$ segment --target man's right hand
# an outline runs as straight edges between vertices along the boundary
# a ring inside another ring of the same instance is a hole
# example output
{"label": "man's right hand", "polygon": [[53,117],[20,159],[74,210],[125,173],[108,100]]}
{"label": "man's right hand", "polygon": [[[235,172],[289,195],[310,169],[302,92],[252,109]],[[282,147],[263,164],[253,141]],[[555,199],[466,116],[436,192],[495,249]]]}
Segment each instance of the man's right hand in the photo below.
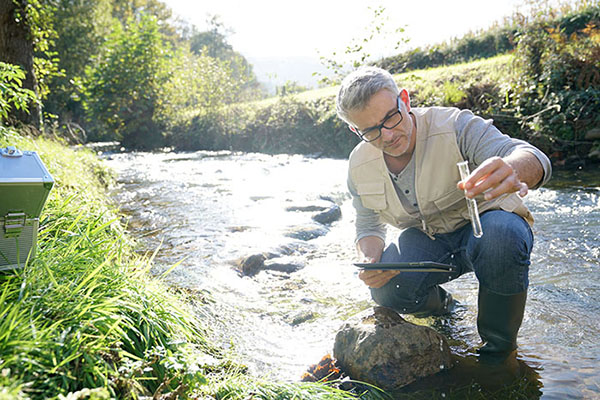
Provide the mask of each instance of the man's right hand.
{"label": "man's right hand", "polygon": [[[368,236],[360,239],[357,244],[357,248],[362,259],[361,263],[376,263],[380,260],[384,247],[385,242],[381,238],[373,236]],[[374,288],[378,288],[383,286],[393,277],[398,274],[398,271],[366,270],[361,270],[358,275],[361,280],[370,287]]]}

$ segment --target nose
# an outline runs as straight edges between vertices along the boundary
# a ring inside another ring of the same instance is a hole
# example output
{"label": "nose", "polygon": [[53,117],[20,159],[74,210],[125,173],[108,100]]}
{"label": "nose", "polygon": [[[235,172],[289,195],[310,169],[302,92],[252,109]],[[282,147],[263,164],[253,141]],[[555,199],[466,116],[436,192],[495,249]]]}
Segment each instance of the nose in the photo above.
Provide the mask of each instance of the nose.
{"label": "nose", "polygon": [[394,135],[393,130],[394,129],[388,129],[384,127],[381,127],[381,135],[383,140],[387,142],[388,141],[392,139]]}

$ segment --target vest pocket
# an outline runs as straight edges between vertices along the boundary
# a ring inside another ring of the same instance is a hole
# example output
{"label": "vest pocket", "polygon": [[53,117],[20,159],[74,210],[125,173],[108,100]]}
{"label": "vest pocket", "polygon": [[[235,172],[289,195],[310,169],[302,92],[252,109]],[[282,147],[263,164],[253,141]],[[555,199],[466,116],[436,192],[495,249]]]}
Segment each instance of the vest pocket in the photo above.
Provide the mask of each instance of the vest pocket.
{"label": "vest pocket", "polygon": [[458,208],[456,207],[451,207],[462,201],[463,203],[460,205],[466,207],[465,200],[466,202],[464,192],[458,189],[454,189],[448,193],[438,198],[433,201],[436,207],[439,211],[443,211],[452,208]]}
{"label": "vest pocket", "polygon": [[368,183],[363,183],[357,184],[356,189],[361,199],[363,206],[369,209],[378,211],[383,210],[387,208],[387,204],[385,196],[384,182],[370,182]]}

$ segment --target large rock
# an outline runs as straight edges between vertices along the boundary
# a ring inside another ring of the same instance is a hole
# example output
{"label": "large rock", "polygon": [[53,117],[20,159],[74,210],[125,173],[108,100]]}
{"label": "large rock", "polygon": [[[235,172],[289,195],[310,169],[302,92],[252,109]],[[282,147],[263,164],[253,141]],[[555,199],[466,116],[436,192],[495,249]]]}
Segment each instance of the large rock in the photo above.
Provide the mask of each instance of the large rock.
{"label": "large rock", "polygon": [[352,379],[366,382],[377,386],[385,390],[395,390],[421,378],[452,367],[450,350],[445,337],[428,327],[415,325],[406,321],[397,313],[391,309],[383,307],[376,307],[358,315],[345,323],[336,335],[334,347],[334,356],[342,370]]}

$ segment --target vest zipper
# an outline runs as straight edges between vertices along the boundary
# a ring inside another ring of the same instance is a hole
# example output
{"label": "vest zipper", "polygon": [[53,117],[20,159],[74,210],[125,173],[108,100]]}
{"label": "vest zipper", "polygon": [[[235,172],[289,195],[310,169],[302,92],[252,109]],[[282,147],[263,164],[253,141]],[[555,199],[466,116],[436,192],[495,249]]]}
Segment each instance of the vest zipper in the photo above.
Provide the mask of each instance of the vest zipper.
{"label": "vest zipper", "polygon": [[435,240],[435,238],[433,235],[429,230],[427,226],[424,218],[421,219],[422,225],[422,229],[425,234],[430,238],[433,240]]}

